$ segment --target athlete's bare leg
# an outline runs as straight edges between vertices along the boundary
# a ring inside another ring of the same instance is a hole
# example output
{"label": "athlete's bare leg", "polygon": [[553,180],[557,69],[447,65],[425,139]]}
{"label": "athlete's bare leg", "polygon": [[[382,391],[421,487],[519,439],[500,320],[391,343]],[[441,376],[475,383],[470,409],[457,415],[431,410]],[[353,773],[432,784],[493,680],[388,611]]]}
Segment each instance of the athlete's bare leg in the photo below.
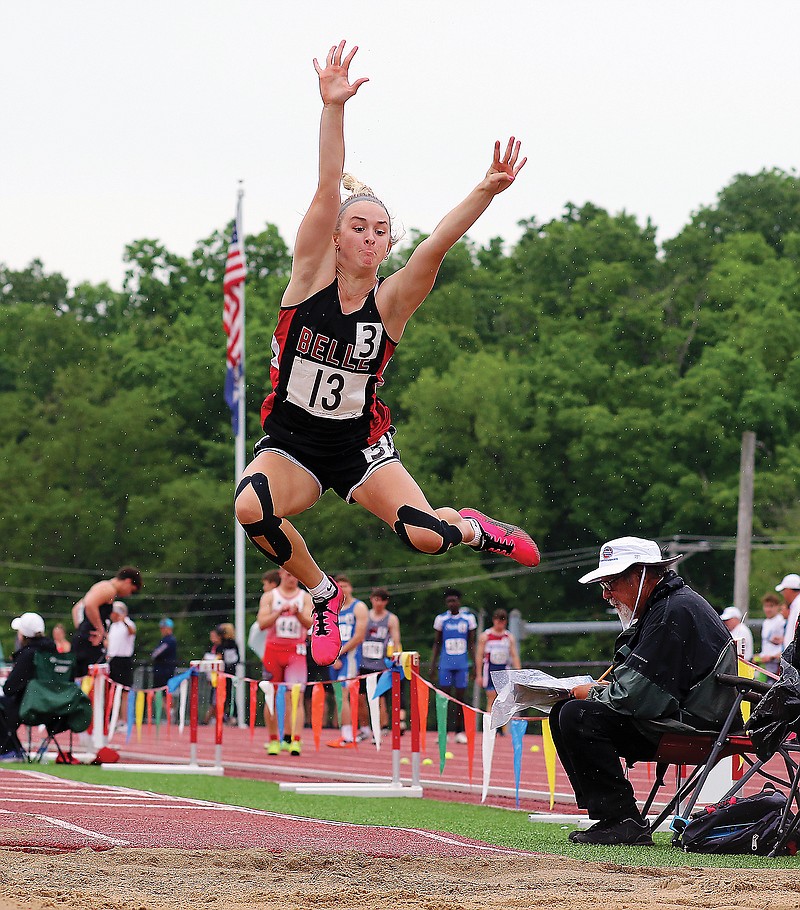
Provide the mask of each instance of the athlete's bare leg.
{"label": "athlete's bare leg", "polygon": [[[284,734],[288,733],[294,737],[301,738],[305,723],[305,711],[302,696],[298,704],[294,726],[291,722],[291,687],[287,687],[286,710],[284,721]],[[271,739],[277,738],[279,732],[278,728],[277,713],[270,711],[265,703],[264,712],[264,716],[268,734]],[[277,696],[277,684],[276,686],[276,698]]]}
{"label": "athlete's bare leg", "polygon": [[[441,519],[459,529],[463,542],[472,543],[476,534],[471,523],[461,517],[457,511],[448,507],[433,510],[419,486],[400,462],[391,462],[376,471],[354,491],[352,499],[393,527],[398,520],[398,509],[406,505]],[[407,529],[408,535],[415,547],[423,552],[436,553],[442,546],[442,537],[433,531],[420,527]]]}
{"label": "athlete's bare leg", "polygon": [[[293,738],[301,739],[305,724],[305,715],[304,702],[301,694],[298,706],[294,724],[291,731]],[[291,702],[288,707],[289,723],[291,723]]]}
{"label": "athlete's bare leg", "polygon": [[448,507],[433,509],[417,484],[400,462],[392,462],[381,467],[353,492],[353,499],[389,524],[406,544],[415,550],[430,554],[440,554],[460,543],[465,543],[483,551],[508,557],[528,567],[539,564],[539,549],[528,534],[520,528],[493,519],[474,509],[455,510]]}
{"label": "athlete's bare leg", "polygon": [[[314,587],[322,581],[324,574],[312,557],[303,538],[285,516],[301,514],[317,502],[320,496],[320,489],[315,479],[306,471],[286,458],[269,451],[257,456],[245,469],[241,479],[262,473],[268,480],[274,515],[280,519],[280,530],[288,540],[291,547],[291,557],[281,565],[307,587]],[[261,502],[253,487],[248,485],[239,492],[235,502],[236,517],[243,526],[253,524],[265,518]],[[262,535],[257,535],[252,540],[266,552],[275,555],[275,547]]]}
{"label": "athlete's bare leg", "polygon": [[298,514],[310,508],[321,496],[320,486],[314,477],[294,462],[274,452],[264,452],[257,456],[246,469],[237,487],[235,501],[236,516],[250,539],[261,551],[296,577],[310,591],[314,604],[310,640],[312,657],[319,666],[332,665],[340,654],[341,640],[336,616],[344,596],[334,581],[325,575],[311,556],[303,538],[285,516]]}
{"label": "athlete's bare leg", "polygon": [[274,711],[270,711],[265,700],[264,711],[264,716],[265,724],[269,738],[275,740],[278,736],[278,732],[277,715]]}

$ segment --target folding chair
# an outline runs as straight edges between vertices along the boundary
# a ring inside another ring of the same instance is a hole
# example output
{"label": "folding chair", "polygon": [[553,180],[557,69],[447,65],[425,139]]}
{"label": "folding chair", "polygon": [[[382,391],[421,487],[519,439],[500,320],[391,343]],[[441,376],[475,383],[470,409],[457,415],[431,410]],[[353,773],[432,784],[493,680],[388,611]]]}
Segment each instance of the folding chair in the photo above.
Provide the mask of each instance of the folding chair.
{"label": "folding chair", "polygon": [[[659,790],[663,785],[668,767],[673,764],[679,769],[685,766],[694,766],[684,783],[677,783],[675,793],[652,824],[651,829],[655,830],[672,814],[673,845],[679,846],[681,835],[695,806],[704,785],[714,767],[725,757],[739,755],[748,768],[744,775],[736,781],[723,798],[728,798],[743,788],[746,783],[757,774],[767,780],[789,787],[798,774],[798,764],[789,756],[789,751],[798,751],[798,747],[783,743],[777,751],[784,763],[785,777],[780,777],[765,769],[768,759],[754,758],[755,749],[750,738],[741,727],[741,703],[745,700],[758,703],[770,688],[769,684],[742,677],[720,674],[717,678],[720,683],[734,687],[737,694],[722,729],[717,733],[682,734],[669,731],[663,735],[657,747],[655,759],[657,763],[655,782],[642,807],[642,814],[646,817]],[[797,800],[796,789],[793,797]]]}
{"label": "folding chair", "polygon": [[[34,678],[27,685],[19,710],[19,721],[29,727],[28,748],[24,751],[29,761],[41,761],[50,745],[54,745],[58,753],[57,762],[71,763],[71,733],[85,731],[92,721],[92,708],[90,700],[74,682],[74,660],[71,656],[39,651],[34,658]],[[46,734],[35,753],[32,748],[32,727],[44,725]],[[55,737],[70,730],[70,748],[68,754],[63,750]]]}
{"label": "folding chair", "polygon": [[[797,735],[800,731],[800,673],[795,665],[794,657],[797,647],[797,636],[794,642],[785,650],[781,660],[781,675],[754,711],[748,723],[748,730],[756,752],[760,758],[766,758],[777,752],[800,751]],[[787,846],[800,827],[800,811],[793,817],[790,809],[793,803],[800,809],[798,794],[800,787],[800,762],[792,775],[786,804],[778,827],[778,838],[769,856],[776,856]]]}

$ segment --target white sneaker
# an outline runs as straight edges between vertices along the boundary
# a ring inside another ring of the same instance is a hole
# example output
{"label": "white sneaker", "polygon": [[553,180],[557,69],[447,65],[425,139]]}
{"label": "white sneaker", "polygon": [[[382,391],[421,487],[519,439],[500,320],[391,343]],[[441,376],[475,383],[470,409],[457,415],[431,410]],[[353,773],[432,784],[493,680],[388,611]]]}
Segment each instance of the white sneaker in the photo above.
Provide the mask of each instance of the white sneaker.
{"label": "white sneaker", "polygon": [[455,734],[455,742],[458,744],[467,744],[468,740],[467,736],[465,732],[460,732]]}

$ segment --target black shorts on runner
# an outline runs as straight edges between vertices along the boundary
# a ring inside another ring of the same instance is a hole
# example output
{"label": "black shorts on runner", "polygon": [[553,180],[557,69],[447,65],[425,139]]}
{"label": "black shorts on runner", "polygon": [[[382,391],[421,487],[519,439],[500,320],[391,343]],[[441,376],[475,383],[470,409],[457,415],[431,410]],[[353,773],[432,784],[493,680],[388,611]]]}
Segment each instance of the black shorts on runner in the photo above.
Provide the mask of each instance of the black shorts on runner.
{"label": "black shorts on runner", "polygon": [[266,452],[275,452],[302,468],[315,479],[319,486],[321,495],[328,489],[333,489],[335,493],[348,503],[353,502],[352,493],[378,469],[389,463],[402,461],[392,441],[396,429],[392,426],[375,444],[363,449],[355,449],[344,454],[328,455],[322,454],[312,455],[292,444],[289,434],[284,435],[281,431],[270,428],[270,433],[262,437],[254,446],[254,457]]}

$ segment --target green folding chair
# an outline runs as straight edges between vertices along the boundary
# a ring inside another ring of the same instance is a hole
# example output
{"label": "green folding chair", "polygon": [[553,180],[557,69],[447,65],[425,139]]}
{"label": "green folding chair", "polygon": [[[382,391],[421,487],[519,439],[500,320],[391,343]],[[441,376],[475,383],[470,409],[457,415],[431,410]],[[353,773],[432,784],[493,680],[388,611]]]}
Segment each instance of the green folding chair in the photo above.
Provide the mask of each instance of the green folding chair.
{"label": "green folding chair", "polygon": [[[19,712],[19,721],[29,727],[27,756],[30,762],[41,761],[51,743],[56,747],[59,762],[71,763],[71,733],[85,731],[92,721],[92,706],[90,700],[74,681],[74,658],[70,655],[38,651],[34,658],[34,677],[25,689]],[[32,736],[31,729],[41,724],[45,727],[46,735],[33,755],[31,744]],[[57,734],[70,731],[70,752],[66,754],[56,739]]]}

